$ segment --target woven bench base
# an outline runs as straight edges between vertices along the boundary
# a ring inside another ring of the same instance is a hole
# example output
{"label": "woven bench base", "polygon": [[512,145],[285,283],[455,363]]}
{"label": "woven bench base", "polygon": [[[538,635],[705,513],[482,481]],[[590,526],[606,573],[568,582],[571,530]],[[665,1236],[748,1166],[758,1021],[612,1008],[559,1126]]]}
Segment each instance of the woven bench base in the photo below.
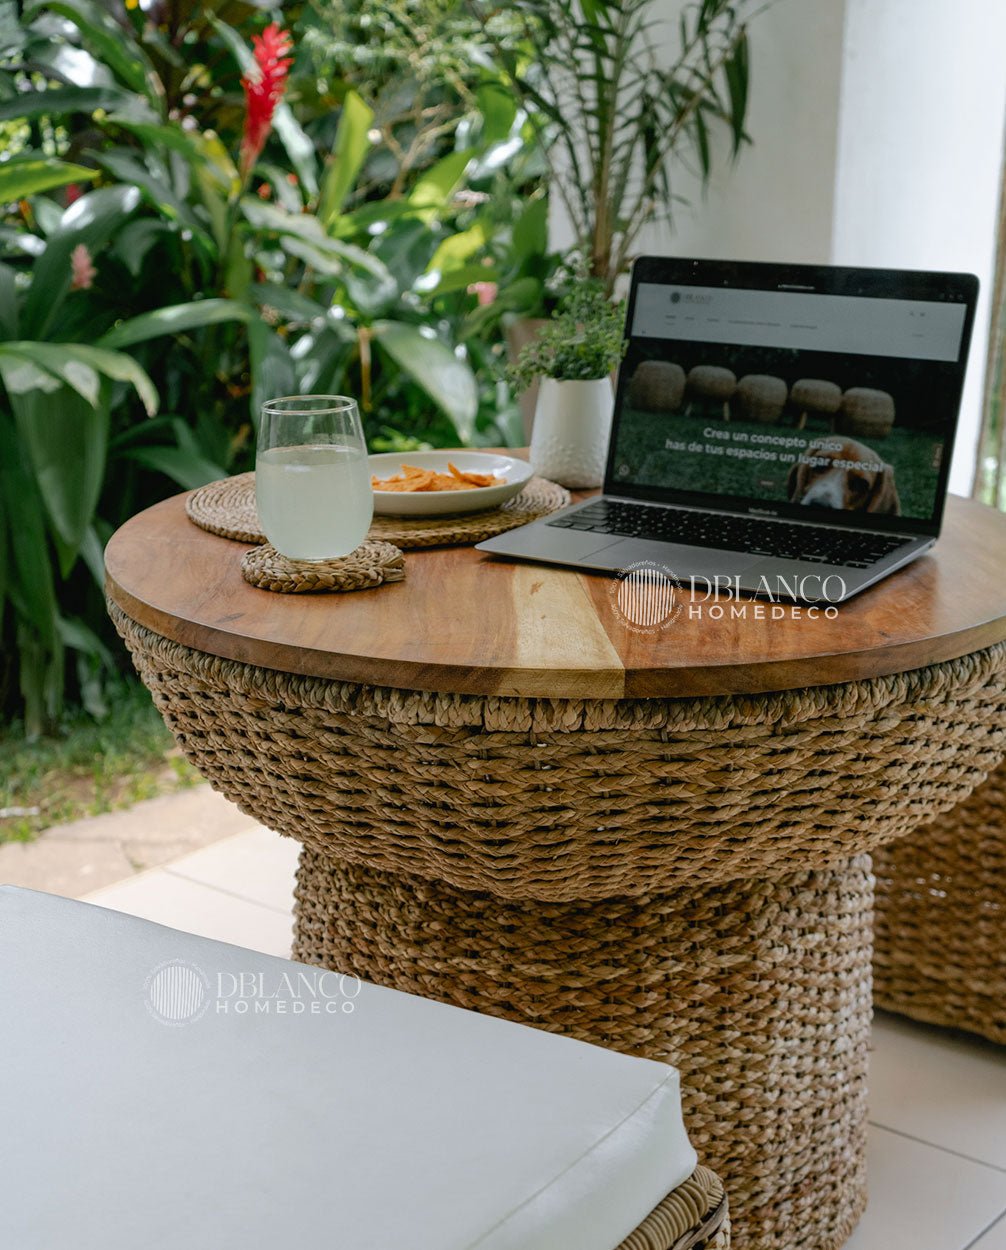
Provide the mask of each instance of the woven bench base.
{"label": "woven bench base", "polygon": [[582,903],[507,902],[488,894],[464,894],[441,884],[349,866],[305,846],[297,877],[294,958],[360,976],[370,981],[671,1063],[681,1069],[686,1128],[699,1157],[722,1176],[728,1190],[735,1242],[750,1250],[834,1249],[847,1240],[865,1204],[866,1067],[870,1014],[870,937],[872,881],[866,856],[835,869],[800,873],[772,882],[742,882],[667,895]]}
{"label": "woven bench base", "polygon": [[1006,1045],[1006,765],[1000,767],[963,803],[927,827],[876,853],[877,901],[874,967],[876,1004],[917,1020],[970,1031]]}
{"label": "woven bench base", "polygon": [[731,1235],[726,1196],[722,1182],[716,1174],[700,1165],[691,1177],[666,1197],[650,1214],[645,1221],[618,1246],[615,1250],[729,1250]]}

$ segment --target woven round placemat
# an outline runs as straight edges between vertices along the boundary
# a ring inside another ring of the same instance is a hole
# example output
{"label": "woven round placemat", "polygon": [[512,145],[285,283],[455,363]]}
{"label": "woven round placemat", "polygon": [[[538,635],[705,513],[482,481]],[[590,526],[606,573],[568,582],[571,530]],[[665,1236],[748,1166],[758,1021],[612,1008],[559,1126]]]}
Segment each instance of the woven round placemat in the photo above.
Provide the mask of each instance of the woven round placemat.
{"label": "woven round placemat", "polygon": [[245,580],[256,587],[278,593],[343,592],[375,587],[385,583],[401,581],[405,578],[404,556],[399,548],[388,542],[366,540],[345,557],[322,561],[304,561],[288,559],[268,543],[251,548],[241,559],[241,572]]}
{"label": "woven round placemat", "polygon": [[197,526],[217,535],[244,543],[261,544],[267,541],[260,524],[255,503],[255,472],[248,472],[207,484],[195,490],[186,499],[185,506],[187,515]]}
{"label": "woven round placemat", "polygon": [[[436,517],[399,517],[375,516],[368,538],[393,543],[404,550],[449,545],[470,545],[542,517],[569,505],[571,497],[566,489],[546,479],[533,476],[519,494],[499,507],[480,512]],[[245,543],[261,544],[267,541],[260,525],[255,504],[255,474],[250,472],[209,484],[194,491],[186,500],[186,512],[192,522],[211,533]]]}
{"label": "woven round placemat", "polygon": [[470,545],[538,519],[568,505],[571,500],[570,491],[549,480],[535,476],[530,479],[520,493],[497,508],[481,512],[439,517],[403,517],[375,516],[368,536],[392,542],[404,549],[451,545]]}

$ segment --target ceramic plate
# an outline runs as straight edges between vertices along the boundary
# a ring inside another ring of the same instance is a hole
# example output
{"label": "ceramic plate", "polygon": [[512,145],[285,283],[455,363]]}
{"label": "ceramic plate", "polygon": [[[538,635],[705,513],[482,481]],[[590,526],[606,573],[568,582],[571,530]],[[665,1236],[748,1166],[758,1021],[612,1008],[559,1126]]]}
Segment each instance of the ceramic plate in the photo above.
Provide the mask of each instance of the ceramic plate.
{"label": "ceramic plate", "polygon": [[423,452],[385,453],[369,456],[370,472],[379,479],[399,475],[404,463],[446,474],[449,460],[461,471],[489,474],[504,479],[501,485],[449,491],[403,492],[374,490],[374,514],[398,516],[436,516],[478,511],[497,506],[519,493],[532,475],[532,469],[526,461],[498,453],[466,451],[427,451]]}

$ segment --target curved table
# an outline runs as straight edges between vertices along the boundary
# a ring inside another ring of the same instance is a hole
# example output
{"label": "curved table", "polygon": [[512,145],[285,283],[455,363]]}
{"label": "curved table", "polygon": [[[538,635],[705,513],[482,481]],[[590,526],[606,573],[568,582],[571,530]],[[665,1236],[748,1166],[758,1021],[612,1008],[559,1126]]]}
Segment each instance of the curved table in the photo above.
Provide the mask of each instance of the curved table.
{"label": "curved table", "polygon": [[267,825],[302,841],[294,955],[380,982],[674,1063],[682,1070],[689,1132],[698,1152],[727,1181],[738,1245],[751,1248],[840,1247],[866,1204],[864,1151],[873,883],[868,852],[957,804],[1006,751],[1006,588],[999,573],[1006,544],[1006,516],[954,498],[936,551],[824,618],[793,609],[684,599],[682,615],[663,630],[632,629],[619,614],[611,580],[570,570],[496,562],[467,547],[408,553],[406,582],[346,596],[278,596],[246,586],[237,568],[245,548],[190,525],[180,495],[135,516],[114,535],[105,554],[110,611],[180,746],[217,788]]}

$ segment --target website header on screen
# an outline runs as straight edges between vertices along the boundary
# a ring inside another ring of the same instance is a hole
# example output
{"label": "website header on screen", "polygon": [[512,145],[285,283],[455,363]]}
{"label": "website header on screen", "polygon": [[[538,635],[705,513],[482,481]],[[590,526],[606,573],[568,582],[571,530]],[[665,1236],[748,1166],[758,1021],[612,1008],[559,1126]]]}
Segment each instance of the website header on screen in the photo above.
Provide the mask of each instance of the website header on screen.
{"label": "website header on screen", "polygon": [[632,337],[790,349],[949,362],[958,360],[966,313],[965,303],[774,291],[641,283],[637,291],[631,333]]}

